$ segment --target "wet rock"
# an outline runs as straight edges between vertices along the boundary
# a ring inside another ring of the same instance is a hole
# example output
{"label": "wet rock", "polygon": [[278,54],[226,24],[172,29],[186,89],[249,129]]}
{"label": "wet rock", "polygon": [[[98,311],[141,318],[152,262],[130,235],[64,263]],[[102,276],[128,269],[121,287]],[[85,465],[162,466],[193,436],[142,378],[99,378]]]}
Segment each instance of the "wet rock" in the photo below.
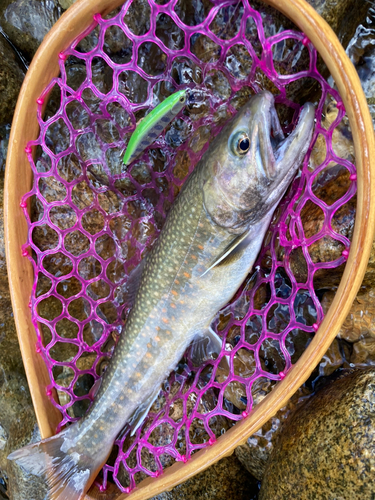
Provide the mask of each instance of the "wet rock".
{"label": "wet rock", "polygon": [[[0,178],[2,179],[4,175],[7,152],[9,139],[10,129],[10,124],[8,124],[0,126]],[[0,242],[3,242],[2,238],[0,238]],[[2,246],[3,244],[4,243],[0,243]]]}
{"label": "wet rock", "polygon": [[[362,288],[355,299],[350,311],[339,332],[338,338],[348,343],[350,350],[349,356],[347,356],[348,361],[356,366],[365,365],[375,365],[375,290],[370,288]],[[334,292],[326,292],[323,297],[322,305],[325,312],[329,309],[334,297]]]}
{"label": "wet rock", "polygon": [[57,0],[2,0],[0,7],[0,24],[15,46],[27,55],[31,59],[45,36],[59,18],[62,13],[62,9]]}
{"label": "wet rock", "polygon": [[365,21],[357,27],[356,31],[353,37],[350,41],[347,48],[347,53],[356,68],[367,100],[374,125],[375,125],[375,88],[374,84],[375,40],[375,10],[372,6],[369,10]]}
{"label": "wet rock", "polygon": [[74,4],[76,0],[59,0],[59,5],[60,5],[62,9],[67,10],[70,6]]}
{"label": "wet rock", "polygon": [[0,69],[0,99],[1,103],[0,112],[0,126],[5,125],[11,122],[18,96],[24,77],[24,73],[20,66],[15,54],[12,49],[2,36],[0,34],[0,58],[1,62]]}
{"label": "wet rock", "polygon": [[369,6],[368,2],[364,0],[309,0],[308,1],[330,26],[336,34],[344,47],[347,46],[355,31],[358,25],[365,19]]}
{"label": "wet rock", "polygon": [[300,408],[288,421],[272,453],[264,475],[259,500],[288,500],[293,497],[302,500],[309,500],[313,498],[330,498],[371,500],[373,496],[373,486],[375,478],[375,458],[374,454],[375,424],[374,406],[375,402],[375,370],[359,370],[333,383],[319,392]]}
{"label": "wet rock", "polygon": [[[338,337],[352,343],[356,342],[362,339],[371,337],[375,339],[375,290],[370,288],[362,288],[355,299],[349,313],[339,331]],[[322,306],[325,313],[327,312],[333,300],[335,293],[330,291],[324,294],[322,301]]]}
{"label": "wet rock", "polygon": [[151,500],[228,500],[229,498],[235,500],[252,500],[257,498],[258,486],[257,482],[243,467],[236,457],[232,456],[224,458],[209,468],[184,483],[177,486],[170,491],[156,496]]}
{"label": "wet rock", "polygon": [[267,463],[280,433],[285,422],[294,410],[302,405],[304,401],[308,398],[312,391],[303,386],[296,392],[288,402],[286,406],[281,409],[265,424],[259,430],[249,437],[245,443],[234,450],[237,457],[249,473],[250,472],[257,480],[262,480]]}

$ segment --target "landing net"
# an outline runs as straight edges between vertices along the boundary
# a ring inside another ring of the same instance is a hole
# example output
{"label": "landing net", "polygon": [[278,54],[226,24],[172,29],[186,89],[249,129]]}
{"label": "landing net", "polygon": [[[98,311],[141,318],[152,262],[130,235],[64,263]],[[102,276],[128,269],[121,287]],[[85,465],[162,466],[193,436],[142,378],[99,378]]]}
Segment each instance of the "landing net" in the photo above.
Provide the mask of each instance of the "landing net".
{"label": "landing net", "polygon": [[[356,193],[355,168],[350,158],[341,158],[332,141],[332,135],[345,125],[345,111],[339,95],[319,73],[317,52],[304,34],[289,28],[276,33],[272,9],[255,2],[164,1],[127,1],[121,9],[104,18],[96,14],[90,28],[59,56],[60,76],[52,80],[38,100],[39,138],[26,146],[34,178],[32,190],[21,201],[29,225],[28,240],[23,250],[34,266],[35,278],[30,305],[39,340],[36,349],[45,360],[52,380],[46,391],[62,414],[61,427],[80,418],[93,403],[89,391],[106,367],[129,311],[124,290],[129,275],[158,236],[168,212],[184,181],[225,123],[254,94],[265,88],[274,93],[281,122],[286,134],[294,128],[301,104],[310,99],[317,105],[313,144],[320,144],[320,161],[311,161],[311,147],[300,172],[275,214],[255,268],[230,304],[216,316],[213,327],[224,341],[220,356],[198,367],[193,364],[188,351],[165,383],[143,426],[131,437],[127,427],[118,438],[98,481],[102,490],[110,479],[124,492],[130,491],[145,476],[155,477],[176,461],[187,461],[196,450],[212,445],[223,432],[248,415],[290,369],[308,345],[324,316],[314,285],[322,272],[344,265],[351,241],[334,224],[335,218]],[[148,150],[125,171],[122,164],[123,151],[138,119],[173,92],[189,87],[196,97]],[[346,188],[343,197],[326,202],[320,196],[322,179],[343,169]],[[337,113],[330,126],[322,122],[327,105],[336,107]],[[230,356],[230,373],[224,373],[218,364],[225,353]],[[335,259],[328,259],[319,249],[322,242],[334,250]],[[320,223],[311,223],[310,213],[321,214]],[[32,215],[27,214],[26,201],[31,197]],[[48,99],[46,110],[42,113],[43,102]]]}

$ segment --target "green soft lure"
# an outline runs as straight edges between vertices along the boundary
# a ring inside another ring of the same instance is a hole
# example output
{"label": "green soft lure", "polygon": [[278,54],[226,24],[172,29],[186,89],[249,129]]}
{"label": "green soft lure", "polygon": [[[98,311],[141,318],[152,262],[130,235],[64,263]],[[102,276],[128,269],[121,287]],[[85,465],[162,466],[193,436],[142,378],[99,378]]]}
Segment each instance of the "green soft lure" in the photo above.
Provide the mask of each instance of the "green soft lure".
{"label": "green soft lure", "polygon": [[187,90],[185,89],[172,94],[150,112],[135,129],[128,143],[123,159],[123,163],[127,166],[133,161],[151,144],[159,137],[161,133],[186,104],[187,94]]}

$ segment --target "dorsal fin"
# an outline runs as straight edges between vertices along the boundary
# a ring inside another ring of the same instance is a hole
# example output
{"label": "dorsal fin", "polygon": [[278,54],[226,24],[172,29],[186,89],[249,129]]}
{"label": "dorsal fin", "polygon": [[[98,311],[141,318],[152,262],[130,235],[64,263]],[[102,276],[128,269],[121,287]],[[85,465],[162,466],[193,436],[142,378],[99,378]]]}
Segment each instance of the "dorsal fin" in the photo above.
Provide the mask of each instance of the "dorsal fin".
{"label": "dorsal fin", "polygon": [[213,261],[205,272],[200,276],[202,277],[212,269],[217,266],[222,265],[228,264],[233,261],[237,258],[239,253],[248,243],[248,239],[251,235],[251,231],[249,229],[243,233],[235,237],[229,244]]}

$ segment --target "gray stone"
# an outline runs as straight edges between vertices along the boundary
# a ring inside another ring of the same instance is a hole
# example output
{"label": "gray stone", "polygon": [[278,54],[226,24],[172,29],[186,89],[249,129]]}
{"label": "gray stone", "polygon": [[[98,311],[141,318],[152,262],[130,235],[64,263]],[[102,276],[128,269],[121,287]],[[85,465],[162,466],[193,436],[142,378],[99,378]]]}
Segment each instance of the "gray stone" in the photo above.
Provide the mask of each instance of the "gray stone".
{"label": "gray stone", "polygon": [[0,69],[0,100],[1,104],[0,109],[0,126],[11,122],[18,96],[24,77],[24,73],[14,52],[10,46],[0,34],[0,58],[1,62]]}
{"label": "gray stone", "polygon": [[260,493],[260,500],[287,500],[294,498],[301,500],[325,499],[356,500],[374,500],[375,466],[375,369],[369,370],[358,370],[334,382],[320,391],[299,409],[287,422],[272,453],[265,472]]}
{"label": "gray stone", "polygon": [[62,14],[62,10],[57,0],[1,0],[0,5],[0,24],[15,46],[22,51],[31,59],[45,36]]}
{"label": "gray stone", "polygon": [[177,486],[168,492],[165,492],[152,498],[151,500],[243,500],[249,500],[257,498],[258,487],[257,482],[242,466],[236,457],[232,456],[224,458],[209,468],[184,483]]}
{"label": "gray stone", "polygon": [[281,409],[267,422],[256,432],[250,436],[244,444],[239,446],[235,450],[235,454],[247,471],[251,473],[257,480],[262,480],[267,463],[276,442],[284,424],[287,419],[294,410],[302,405],[304,401],[312,393],[305,387],[301,387],[292,397],[288,402],[286,406]]}

